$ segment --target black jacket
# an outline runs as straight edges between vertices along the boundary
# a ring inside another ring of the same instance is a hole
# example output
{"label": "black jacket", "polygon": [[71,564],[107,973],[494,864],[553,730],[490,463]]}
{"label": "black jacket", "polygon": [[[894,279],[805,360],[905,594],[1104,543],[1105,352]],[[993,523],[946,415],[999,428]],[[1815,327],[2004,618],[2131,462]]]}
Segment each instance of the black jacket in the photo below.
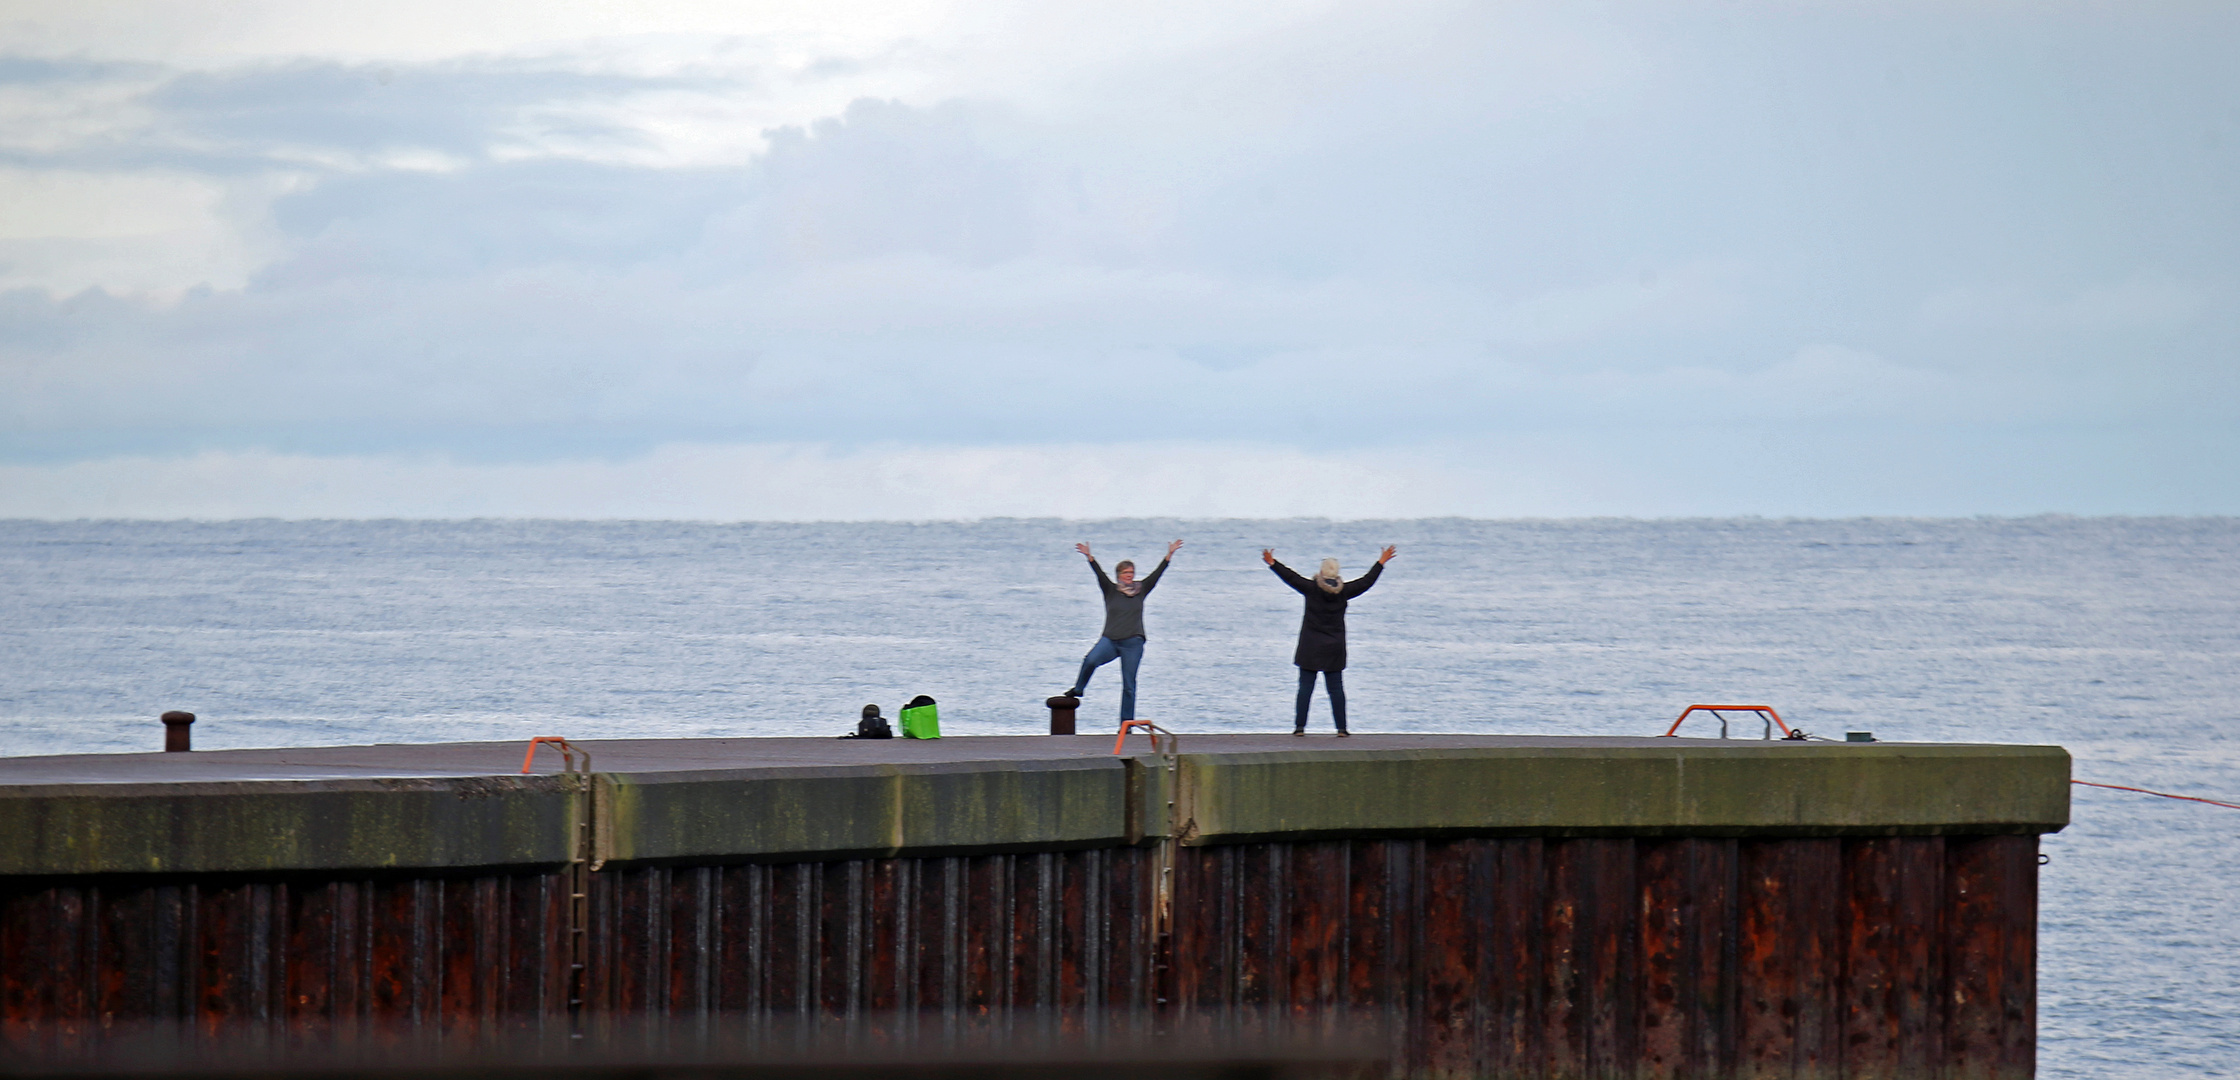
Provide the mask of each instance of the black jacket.
{"label": "black jacket", "polygon": [[1337,594],[1327,592],[1315,583],[1278,562],[1270,567],[1278,577],[1305,597],[1305,608],[1293,663],[1300,668],[1321,671],[1343,671],[1347,662],[1345,616],[1348,601],[1368,591],[1381,575],[1383,564],[1378,562],[1366,575],[1345,584]]}

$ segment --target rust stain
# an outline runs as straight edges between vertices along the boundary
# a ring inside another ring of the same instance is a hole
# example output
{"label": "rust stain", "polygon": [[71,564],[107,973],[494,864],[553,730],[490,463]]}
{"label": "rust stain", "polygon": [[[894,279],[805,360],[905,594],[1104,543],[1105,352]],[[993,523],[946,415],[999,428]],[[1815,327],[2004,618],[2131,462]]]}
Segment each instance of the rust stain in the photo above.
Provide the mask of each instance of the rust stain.
{"label": "rust stain", "polygon": [[1081,1032],[1121,1012],[1217,1015],[1239,1007],[1307,1017],[1341,1010],[1385,1025],[1414,1076],[2026,1077],[2034,1059],[2036,843],[2030,836],[1854,839],[1496,838],[1168,846],[746,866],[561,868],[549,873],[385,877],[0,879],[0,1036],[18,1039],[155,1019],[210,1027],[372,1022],[456,1035],[569,1026],[591,1016],[639,1013],[851,1016],[898,1011],[963,1019],[1032,1015]]}

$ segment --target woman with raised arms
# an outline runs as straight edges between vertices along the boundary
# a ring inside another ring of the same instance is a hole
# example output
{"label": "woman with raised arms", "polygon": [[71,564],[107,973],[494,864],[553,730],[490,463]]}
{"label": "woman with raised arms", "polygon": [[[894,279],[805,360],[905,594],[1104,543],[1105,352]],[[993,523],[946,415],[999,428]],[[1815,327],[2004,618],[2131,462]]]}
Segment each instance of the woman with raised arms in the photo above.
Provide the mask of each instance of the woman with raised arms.
{"label": "woman with raised arms", "polygon": [[1178,539],[1171,542],[1161,563],[1144,579],[1137,581],[1133,560],[1123,560],[1114,567],[1115,578],[1108,578],[1087,543],[1076,543],[1076,550],[1087,558],[1103,597],[1105,618],[1101,636],[1084,659],[1073,686],[1061,696],[1080,698],[1096,669],[1118,658],[1121,662],[1122,692],[1120,702],[1120,718],[1123,723],[1135,719],[1137,675],[1146,639],[1143,618],[1143,602],[1161,578],[1183,541]]}
{"label": "woman with raised arms", "polygon": [[1343,579],[1336,559],[1324,558],[1314,578],[1310,581],[1276,560],[1271,549],[1263,549],[1263,560],[1281,580],[1305,597],[1305,607],[1294,661],[1299,670],[1294,736],[1304,736],[1317,672],[1321,673],[1329,697],[1338,737],[1349,736],[1342,674],[1347,662],[1345,614],[1350,600],[1366,592],[1377,582],[1386,563],[1396,555],[1396,547],[1386,546],[1369,572],[1350,582]]}

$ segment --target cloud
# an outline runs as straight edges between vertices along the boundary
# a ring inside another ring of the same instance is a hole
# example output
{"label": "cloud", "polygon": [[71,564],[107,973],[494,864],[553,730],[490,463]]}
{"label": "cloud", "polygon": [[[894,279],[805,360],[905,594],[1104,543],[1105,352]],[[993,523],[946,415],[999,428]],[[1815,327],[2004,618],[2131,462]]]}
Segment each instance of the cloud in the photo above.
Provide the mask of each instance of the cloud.
{"label": "cloud", "polygon": [[597,272],[656,262],[673,263],[695,251],[714,218],[738,210],[744,179],[735,171],[653,170],[549,159],[479,165],[461,173],[380,172],[336,178],[274,200],[273,227],[291,241],[285,256],[263,268],[259,292],[276,297],[346,277],[378,283],[429,279],[488,281],[488,275],[528,268],[563,266]]}
{"label": "cloud", "polygon": [[675,443],[627,456],[488,463],[430,454],[315,455],[227,450],[180,456],[127,455],[44,464],[0,464],[0,518],[434,518],[513,517],[727,520],[951,520],[1007,516],[1087,519],[1125,517],[1331,518],[1772,515],[1820,516],[2075,513],[2198,514],[2240,504],[2240,473],[2224,470],[2210,485],[2186,478],[2187,462],[2240,458],[2240,433],[2228,425],[2168,424],[2147,437],[2122,428],[1975,429],[1785,421],[1740,426],[1681,416],[1623,431],[1547,431],[1328,452],[1244,441],[1065,442],[996,446]]}
{"label": "cloud", "polygon": [[262,161],[338,168],[469,162],[534,151],[546,142],[635,144],[641,139],[632,126],[593,114],[584,107],[590,102],[659,89],[716,89],[701,81],[479,64],[451,64],[404,67],[300,62],[240,71],[183,73],[163,83],[144,98],[145,106],[162,116],[165,138],[179,146]]}
{"label": "cloud", "polygon": [[[2200,39],[2240,39],[2239,18],[1971,6],[1929,17],[1895,9],[1681,6],[1655,17],[1535,5],[1118,9],[667,9],[628,23],[556,11],[542,27],[469,3],[417,39],[352,6],[326,24],[275,7],[212,12],[228,33],[102,37],[60,8],[46,31],[1,19],[0,188],[0,457],[40,470],[79,461],[427,461],[467,470],[638,461],[676,446],[911,446],[936,455],[1066,445],[1244,445],[1336,459],[1453,445],[1559,446],[1576,464],[1528,455],[1534,473],[1586,476],[1547,506],[1660,506],[1654,490],[1615,475],[1666,476],[1653,431],[1681,421],[1968,434],[1987,424],[2018,446],[2038,427],[2235,420],[2240,306],[2230,303],[2240,222],[2226,196],[2240,138],[2214,110],[2240,79]],[[1055,498],[1082,477],[1009,463]],[[2219,461],[2178,456],[2193,485],[2217,491]],[[2089,57],[2052,72],[2033,56]]]}
{"label": "cloud", "polygon": [[532,0],[334,0],[312,9],[284,0],[142,0],[126,19],[112,9],[64,0],[18,0],[0,12],[0,40],[39,55],[155,59],[190,67],[230,66],[277,56],[325,56],[360,61],[429,62],[469,55],[547,54],[566,46],[632,44],[659,53],[665,44],[703,52],[708,39],[775,38],[796,52],[855,51],[878,48],[900,38],[938,33],[954,17],[956,4],[921,0],[767,0],[746,6],[724,0],[685,0],[621,7],[557,6]]}
{"label": "cloud", "polygon": [[1614,336],[1632,338],[1664,332],[1712,329],[1731,324],[1743,313],[1743,266],[1709,261],[1654,270],[1579,287],[1549,290],[1501,307],[1492,324],[1492,338],[1502,343],[1527,346],[1604,340]]}
{"label": "cloud", "polygon": [[2056,298],[2017,284],[1957,287],[1925,298],[1920,309],[1921,320],[1932,325],[2038,334],[2115,333],[2142,331],[2175,332],[2205,317],[2210,307],[2210,290],[2203,285],[2164,278],[2139,278],[2109,282],[2092,282]]}
{"label": "cloud", "polygon": [[752,171],[752,194],[740,210],[738,241],[775,263],[841,262],[904,253],[933,255],[958,264],[982,266],[1030,255],[1037,237],[1025,170],[982,147],[970,126],[970,113],[958,107],[921,111],[896,103],[865,100],[852,104],[843,116],[819,122],[812,130],[788,128],[771,133],[770,148]]}
{"label": "cloud", "polygon": [[228,185],[191,172],[88,172],[0,167],[0,290],[37,288],[67,294],[95,288],[168,297],[195,285],[238,289],[280,253],[267,230],[241,227]]}
{"label": "cloud", "polygon": [[[662,166],[680,164],[676,121],[693,107],[764,99],[753,71],[643,73],[585,70],[560,60],[467,59],[423,64],[353,64],[301,59],[210,71],[177,71],[141,64],[64,64],[0,55],[0,115],[11,122],[0,148],[22,164],[40,163],[76,169],[195,169],[219,178],[279,169],[317,174],[376,170],[437,171],[484,162],[543,157]],[[759,147],[759,128],[723,141],[742,150]],[[702,122],[722,122],[721,108]]]}
{"label": "cloud", "polygon": [[472,464],[431,457],[335,457],[213,452],[185,458],[121,458],[53,466],[0,466],[0,517],[305,518],[330,517],[595,517],[740,520],[974,519],[995,516],[1408,517],[1438,514],[1452,502],[1460,479],[1453,470],[1417,455],[1313,455],[1279,447],[1192,444],[1076,445],[994,448],[876,447],[845,453],[811,443],[745,446],[677,445],[621,461]]}
{"label": "cloud", "polygon": [[1966,415],[1982,416],[1985,400],[1967,400],[1979,395],[1961,395],[1958,381],[1939,372],[1896,364],[1870,352],[1818,343],[1800,350],[1796,355],[1744,380],[1744,386],[1764,415],[1801,417],[1898,415],[1935,416],[1940,405],[1952,405]]}

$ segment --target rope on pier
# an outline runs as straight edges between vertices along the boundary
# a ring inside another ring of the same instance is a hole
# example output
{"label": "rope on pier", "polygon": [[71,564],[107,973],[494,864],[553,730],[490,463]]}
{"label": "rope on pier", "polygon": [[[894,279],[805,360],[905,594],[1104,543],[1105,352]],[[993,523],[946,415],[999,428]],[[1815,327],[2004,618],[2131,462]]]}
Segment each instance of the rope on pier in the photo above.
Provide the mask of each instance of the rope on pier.
{"label": "rope on pier", "polygon": [[2172,799],[2199,802],[2215,806],[2240,810],[2240,804],[2198,797],[2160,792],[2142,788],[2092,782],[2072,779],[2072,784],[2139,793]]}

